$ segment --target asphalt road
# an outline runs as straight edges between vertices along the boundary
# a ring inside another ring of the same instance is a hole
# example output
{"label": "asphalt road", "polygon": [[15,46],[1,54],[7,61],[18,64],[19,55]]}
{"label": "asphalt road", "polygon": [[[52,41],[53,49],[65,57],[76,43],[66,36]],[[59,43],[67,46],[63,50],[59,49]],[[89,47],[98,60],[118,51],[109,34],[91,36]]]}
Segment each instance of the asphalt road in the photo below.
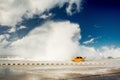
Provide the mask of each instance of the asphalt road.
{"label": "asphalt road", "polygon": [[69,62],[54,62],[56,61],[51,62],[47,61],[48,62],[34,61],[24,61],[18,60],[20,61],[14,60],[0,60],[0,80],[120,80],[120,59],[111,59],[111,60],[93,61],[87,61],[79,63]]}
{"label": "asphalt road", "polygon": [[0,80],[120,80],[120,73],[108,74],[94,75],[88,75],[74,74],[68,73],[70,74],[64,74],[58,73],[60,74],[50,73],[42,73],[38,74],[28,73],[25,73],[21,74],[11,74],[9,75],[7,74],[3,76],[0,76]]}

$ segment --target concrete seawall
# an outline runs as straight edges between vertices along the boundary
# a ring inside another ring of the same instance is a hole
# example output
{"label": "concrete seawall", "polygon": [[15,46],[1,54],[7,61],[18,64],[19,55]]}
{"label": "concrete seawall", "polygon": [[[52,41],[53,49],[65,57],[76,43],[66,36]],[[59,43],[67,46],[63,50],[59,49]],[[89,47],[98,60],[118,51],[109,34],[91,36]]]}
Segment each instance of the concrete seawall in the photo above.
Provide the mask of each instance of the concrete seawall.
{"label": "concrete seawall", "polygon": [[89,66],[87,65],[92,66],[97,66],[101,67],[99,66],[103,67],[101,66],[110,67],[120,67],[120,59],[109,59],[105,60],[91,61],[78,62],[66,61],[39,61],[25,60],[7,60],[3,59],[5,60],[0,60],[0,66]]}

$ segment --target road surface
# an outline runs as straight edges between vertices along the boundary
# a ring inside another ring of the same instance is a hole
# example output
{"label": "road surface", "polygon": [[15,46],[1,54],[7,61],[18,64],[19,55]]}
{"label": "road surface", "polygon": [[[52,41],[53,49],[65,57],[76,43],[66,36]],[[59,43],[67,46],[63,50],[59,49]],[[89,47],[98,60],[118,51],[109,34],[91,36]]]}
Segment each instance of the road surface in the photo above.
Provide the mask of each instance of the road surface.
{"label": "road surface", "polygon": [[120,80],[120,59],[109,59],[94,61],[87,61],[78,63],[69,61],[39,61],[27,60],[23,60],[5,59],[0,59],[0,80],[53,80],[53,79],[57,80],[61,79],[70,80],[103,80]]}

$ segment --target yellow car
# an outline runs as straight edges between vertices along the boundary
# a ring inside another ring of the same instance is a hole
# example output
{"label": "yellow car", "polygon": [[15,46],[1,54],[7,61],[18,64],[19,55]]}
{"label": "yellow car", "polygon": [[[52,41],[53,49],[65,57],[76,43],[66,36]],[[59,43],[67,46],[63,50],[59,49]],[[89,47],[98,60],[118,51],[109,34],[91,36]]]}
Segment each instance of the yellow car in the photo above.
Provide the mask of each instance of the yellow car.
{"label": "yellow car", "polygon": [[74,62],[81,62],[85,60],[83,57],[79,56],[80,57],[76,57],[71,60]]}

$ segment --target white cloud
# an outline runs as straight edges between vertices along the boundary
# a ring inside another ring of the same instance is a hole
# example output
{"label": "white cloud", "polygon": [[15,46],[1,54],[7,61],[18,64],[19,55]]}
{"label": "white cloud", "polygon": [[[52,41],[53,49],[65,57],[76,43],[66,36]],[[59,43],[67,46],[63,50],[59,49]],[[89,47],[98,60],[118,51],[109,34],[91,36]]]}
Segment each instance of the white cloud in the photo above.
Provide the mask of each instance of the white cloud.
{"label": "white cloud", "polygon": [[93,47],[89,47],[81,45],[80,46],[80,50],[78,54],[79,55],[87,58],[85,59],[88,60],[92,60],[105,59],[110,57],[113,58],[120,58],[120,47],[114,47],[108,46],[104,46],[100,48],[96,49]]}
{"label": "white cloud", "polygon": [[120,47],[108,46],[103,46],[102,48],[98,50],[100,54],[101,53],[105,58],[109,57],[116,58],[120,58]]}
{"label": "white cloud", "polygon": [[8,31],[8,33],[12,33],[16,32],[16,27],[11,27]]}
{"label": "white cloud", "polygon": [[94,43],[95,38],[91,38],[91,39],[84,42],[82,43],[85,44],[89,44]]}
{"label": "white cloud", "polygon": [[0,48],[3,47],[9,43],[7,40],[10,36],[9,34],[3,34],[5,35],[0,35]]}
{"label": "white cloud", "polygon": [[14,48],[13,52],[12,53],[22,56],[26,56],[36,58],[36,57],[40,59],[44,58],[46,60],[68,60],[77,53],[78,53],[79,49],[79,45],[78,43],[80,42],[78,42],[80,38],[81,38],[79,34],[80,32],[79,26],[78,24],[70,23],[69,21],[59,22],[49,21],[51,22],[48,22],[41,26],[36,28],[30,32],[27,36],[22,39],[16,41],[11,44],[12,48]]}
{"label": "white cloud", "polygon": [[89,47],[81,45],[78,47],[80,47],[79,50],[80,50],[78,54],[81,56],[85,57],[87,61],[88,60],[92,60],[101,59],[102,57],[100,53],[93,47]]}
{"label": "white cloud", "polygon": [[70,0],[69,5],[66,9],[67,13],[70,15],[74,14],[72,12],[73,7],[70,7],[74,4],[72,3],[75,3],[77,7],[76,9],[78,13],[80,10],[81,4],[79,4],[83,1],[81,0]]}
{"label": "white cloud", "polygon": [[34,14],[41,14],[45,11],[48,11],[53,8],[57,6],[62,7],[67,1],[69,4],[70,5],[66,8],[68,8],[67,11],[68,14],[72,14],[73,13],[69,10],[72,9],[72,5],[74,2],[77,6],[77,9],[79,12],[80,8],[81,3],[80,5],[81,0],[46,0],[48,1],[44,0],[0,0],[0,24],[3,25],[11,26],[15,26],[17,23],[22,21],[22,17],[25,16],[26,18],[30,18],[33,17]]}
{"label": "white cloud", "polygon": [[0,47],[0,56],[3,55],[3,56],[7,55],[11,55],[12,53],[10,52],[14,49],[9,48],[5,49],[7,48],[1,48],[1,45]]}
{"label": "white cloud", "polygon": [[27,28],[28,27],[21,25],[23,26],[21,26],[16,30],[19,30]]}
{"label": "white cloud", "polygon": [[[5,42],[7,41],[6,37],[3,35],[0,36],[1,41],[0,46],[1,44],[0,51],[0,55],[3,55],[3,53],[9,55],[16,55],[26,57],[31,57],[36,59],[45,60],[71,60],[71,58],[77,56],[81,56],[86,57],[86,60],[94,60],[104,58],[110,57],[108,56],[115,58],[120,57],[120,48],[118,47],[104,47],[97,49],[93,48],[95,47],[90,47],[84,46],[79,44],[79,39],[81,39],[80,30],[79,25],[77,24],[72,23],[68,21],[61,22],[49,21],[47,22],[41,26],[38,27],[33,30],[27,35],[23,38],[13,42],[10,46],[11,47],[5,48],[3,48],[1,47],[9,43]],[[9,39],[9,34],[8,37]]]}
{"label": "white cloud", "polygon": [[52,13],[47,14],[49,15],[44,14],[40,16],[41,19],[45,19],[53,15],[52,14]]}

